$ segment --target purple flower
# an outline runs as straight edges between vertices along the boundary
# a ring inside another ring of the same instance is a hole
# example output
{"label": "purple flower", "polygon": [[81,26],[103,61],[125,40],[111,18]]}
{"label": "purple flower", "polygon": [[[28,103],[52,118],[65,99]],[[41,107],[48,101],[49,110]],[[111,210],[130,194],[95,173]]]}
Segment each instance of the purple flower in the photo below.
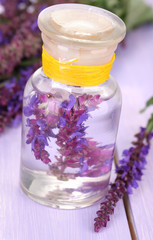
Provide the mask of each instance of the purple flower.
{"label": "purple flower", "polygon": [[124,156],[129,156],[130,155],[130,151],[128,150],[124,150],[122,154]]}
{"label": "purple flower", "polygon": [[25,84],[29,78],[30,78],[34,71],[35,70],[34,67],[29,67],[25,68],[21,68],[19,71],[20,75],[19,82],[20,84],[24,89],[25,85]]}
{"label": "purple flower", "polygon": [[79,162],[81,164],[83,164],[84,160],[84,156],[81,156]]}
{"label": "purple flower", "polygon": [[52,160],[49,159],[49,155],[47,151],[46,150],[42,150],[41,153],[41,157],[40,157],[43,163],[44,162],[46,164],[47,164]]}
{"label": "purple flower", "polygon": [[35,19],[32,24],[31,26],[31,30],[37,32],[35,31],[39,31],[38,24],[37,23],[37,19]]}
{"label": "purple flower", "polygon": [[149,151],[149,145],[147,145],[143,147],[142,148],[141,150],[144,155],[147,155]]}
{"label": "purple flower", "polygon": [[112,185],[111,183],[111,188],[105,198],[107,200],[103,202],[102,201],[100,211],[96,212],[98,217],[93,220],[95,221],[94,226],[95,232],[99,232],[99,231],[102,227],[106,227],[107,223],[108,222],[110,218],[109,216],[114,213],[114,208],[119,200],[119,199],[123,197],[125,193],[131,194],[132,192],[132,187],[134,188],[138,188],[138,183],[136,182],[141,180],[142,172],[146,163],[146,161],[145,157],[148,153],[149,152],[150,144],[151,137],[153,137],[152,133],[148,133],[145,128],[141,128],[139,133],[134,136],[137,138],[137,141],[133,142],[134,147],[129,148],[128,150],[124,150],[123,153],[123,157],[124,157],[120,162],[120,166],[117,166],[116,169],[117,176],[114,183]]}
{"label": "purple flower", "polygon": [[[49,164],[51,172],[60,179],[64,177],[86,176],[93,177],[100,176],[110,171],[113,155],[114,145],[100,147],[97,142],[85,137],[88,126],[85,126],[85,122],[90,116],[88,113],[88,107],[94,103],[96,108],[95,102],[96,97],[91,95],[85,95],[82,99],[80,104],[79,101],[80,95],[77,99],[71,94],[68,100],[64,100],[62,103],[51,95],[49,100],[47,96],[36,93],[26,99],[27,104],[24,108],[24,113],[27,118],[27,127],[29,128],[27,136],[27,144],[31,144],[32,150],[36,159],[42,161],[46,164]],[[53,137],[55,138],[59,154],[54,156],[57,161],[52,163],[46,148]],[[73,174],[66,173],[65,168],[77,168],[77,173]],[[57,134],[53,134],[55,129]],[[86,102],[82,102],[84,98]]]}
{"label": "purple flower", "polygon": [[15,78],[17,77],[12,77],[9,81],[4,83],[4,85],[9,91],[13,90],[11,89],[16,86],[17,79]]}
{"label": "purple flower", "polygon": [[82,114],[79,118],[77,122],[77,126],[78,126],[88,119],[89,117],[87,113],[86,112]]}
{"label": "purple flower", "polygon": [[132,188],[129,184],[126,188],[126,192],[129,194],[132,194],[133,193]]}
{"label": "purple flower", "polygon": [[4,40],[3,37],[3,33],[0,29],[0,44],[2,44]]}
{"label": "purple flower", "polygon": [[67,107],[67,111],[70,111],[73,107],[76,101],[75,97],[73,97],[75,96],[71,94],[69,97],[69,102]]}
{"label": "purple flower", "polygon": [[41,129],[42,131],[46,129],[47,127],[47,125],[45,119],[39,119],[37,120],[37,124]]}
{"label": "purple flower", "polygon": [[17,115],[13,121],[12,121],[11,125],[14,127],[20,126],[18,125],[21,123],[21,119],[22,119],[21,115]]}
{"label": "purple flower", "polygon": [[33,108],[32,110],[29,106],[25,106],[23,109],[24,115],[28,117],[32,115],[33,113]]}
{"label": "purple flower", "polygon": [[131,184],[132,187],[137,188],[138,188],[138,184],[134,178]]}
{"label": "purple flower", "polygon": [[60,108],[67,108],[67,103],[68,105],[67,101],[63,101],[60,106],[62,107]]}
{"label": "purple flower", "polygon": [[82,167],[80,171],[80,174],[82,174],[88,170],[88,166],[87,162],[84,162]]}
{"label": "purple flower", "polygon": [[43,11],[44,9],[48,7],[48,5],[46,4],[42,4],[40,8],[39,7],[39,12]]}
{"label": "purple flower", "polygon": [[141,127],[140,129],[140,133],[138,134],[140,134],[140,138],[144,138],[143,137],[146,131],[146,128]]}
{"label": "purple flower", "polygon": [[32,115],[36,109],[38,104],[40,103],[40,99],[38,98],[37,94],[34,94],[30,100],[29,104],[23,108],[24,115],[28,117]]}
{"label": "purple flower", "polygon": [[77,131],[77,132],[72,133],[71,136],[70,136],[68,141],[72,141],[75,137],[78,139],[82,138],[85,134],[84,132],[82,133]]}
{"label": "purple flower", "polygon": [[61,126],[63,128],[64,127],[66,123],[66,119],[65,118],[60,116],[59,119],[58,127],[60,128]]}

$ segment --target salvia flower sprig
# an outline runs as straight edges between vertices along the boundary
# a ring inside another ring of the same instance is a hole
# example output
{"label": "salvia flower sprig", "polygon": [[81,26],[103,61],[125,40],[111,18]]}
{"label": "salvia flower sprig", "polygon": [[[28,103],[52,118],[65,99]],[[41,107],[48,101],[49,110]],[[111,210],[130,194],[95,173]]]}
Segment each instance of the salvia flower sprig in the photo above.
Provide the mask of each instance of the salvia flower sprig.
{"label": "salvia flower sprig", "polygon": [[[0,3],[3,7],[4,11],[0,13],[0,62],[1,60],[0,69],[0,91],[1,95],[0,100],[0,133],[4,131],[5,127],[12,125],[15,126],[19,123],[21,119],[22,105],[22,100],[24,88],[27,80],[29,76],[29,69],[34,69],[31,73],[37,68],[41,65],[41,51],[42,45],[41,40],[40,33],[38,29],[37,22],[38,13],[46,7],[52,5],[56,3],[62,3],[62,0],[46,0],[44,5],[44,1],[16,0],[2,0]],[[22,72],[22,71],[25,71],[24,78]]]}
{"label": "salvia flower sprig", "polygon": [[29,77],[33,72],[35,70],[34,66],[32,67],[20,68],[19,72],[21,76],[17,77],[13,77],[8,81],[3,83],[3,84],[0,88],[0,132],[1,134],[4,130],[6,126],[17,126],[21,119],[22,106],[23,94],[24,87],[26,82]]}
{"label": "salvia flower sprig", "polygon": [[[40,160],[44,163],[49,165],[50,173],[57,176],[60,179],[66,179],[70,175],[66,172],[67,168],[76,169],[78,176],[88,176],[92,177],[99,176],[110,171],[112,162],[114,145],[106,146],[99,146],[98,142],[86,135],[86,129],[88,129],[86,122],[90,117],[90,112],[91,112],[98,108],[102,101],[100,95],[90,95],[84,94],[80,96],[76,97],[72,94],[70,94],[68,99],[61,100],[50,93],[46,94],[41,94],[37,92],[32,92],[29,98],[25,98],[24,114],[26,119],[28,130],[26,143],[30,145],[36,159]],[[52,161],[50,154],[47,149],[49,145],[54,140],[57,146],[58,155],[53,156],[57,161]]]}
{"label": "salvia flower sprig", "polygon": [[100,229],[107,226],[107,222],[110,220],[110,215],[112,215],[117,202],[122,198],[126,192],[128,193],[132,193],[132,187],[137,189],[138,185],[138,182],[136,181],[140,181],[143,174],[144,167],[146,163],[146,155],[148,154],[150,146],[150,141],[153,136],[153,134],[151,131],[150,133],[146,131],[146,128],[141,128],[140,132],[139,133],[135,135],[136,139],[137,140],[132,143],[133,146],[127,150],[123,150],[123,158],[120,162],[119,160],[120,166],[116,166],[116,171],[117,175],[115,181],[111,186],[111,187],[106,196],[104,201],[101,203],[99,212],[98,210],[97,212],[97,216],[94,220],[95,222],[94,224],[94,228],[95,232],[99,232]]}

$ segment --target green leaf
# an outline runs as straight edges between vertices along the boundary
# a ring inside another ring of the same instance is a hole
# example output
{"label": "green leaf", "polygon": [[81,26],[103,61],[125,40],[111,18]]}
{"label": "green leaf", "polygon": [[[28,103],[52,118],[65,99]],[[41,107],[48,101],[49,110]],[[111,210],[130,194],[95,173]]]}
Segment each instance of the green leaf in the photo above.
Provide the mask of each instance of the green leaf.
{"label": "green leaf", "polygon": [[129,30],[138,27],[138,26],[147,22],[153,22],[153,11],[151,7],[141,0],[129,0],[128,11],[127,17],[125,23],[126,21],[127,30]]}
{"label": "green leaf", "polygon": [[152,132],[153,130],[153,113],[148,121],[147,126],[147,132]]}
{"label": "green leaf", "polygon": [[35,63],[38,62],[40,62],[40,58],[36,57],[38,58],[34,57],[33,58],[27,59],[25,59],[20,62],[20,66],[30,66]]}
{"label": "green leaf", "polygon": [[145,108],[144,108],[139,112],[142,113],[150,106],[153,105],[153,97],[151,97],[146,103]]}
{"label": "green leaf", "polygon": [[124,21],[126,18],[128,7],[129,1],[125,0],[82,0],[81,3],[83,3],[95,6],[100,7],[112,12],[120,17]]}
{"label": "green leaf", "polygon": [[150,6],[145,3],[144,1],[140,0],[81,0],[79,2],[103,8],[112,12],[119,16],[125,23],[127,27],[127,30],[130,30],[137,27],[142,24],[146,23],[147,22],[153,22],[153,11]]}

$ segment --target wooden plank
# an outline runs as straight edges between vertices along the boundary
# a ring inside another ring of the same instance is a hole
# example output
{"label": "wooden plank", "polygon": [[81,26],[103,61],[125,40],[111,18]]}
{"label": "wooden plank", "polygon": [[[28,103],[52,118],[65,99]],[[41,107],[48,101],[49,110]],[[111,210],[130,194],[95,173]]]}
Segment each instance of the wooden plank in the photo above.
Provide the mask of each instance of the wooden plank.
{"label": "wooden plank", "polygon": [[[118,65],[118,70],[114,68],[114,74],[118,80],[119,84],[121,88],[123,99],[123,104],[119,132],[117,140],[117,144],[118,148],[119,156],[121,159],[121,154],[124,149],[128,149],[131,145],[131,141],[134,140],[134,134],[139,131],[139,126],[145,126],[150,115],[153,109],[149,108],[147,112],[143,114],[139,114],[140,109],[144,107],[145,102],[153,95],[153,81],[152,77],[153,73],[152,69],[153,49],[153,25],[146,25],[130,33],[129,34],[126,40],[126,48],[120,50],[119,57],[116,58],[116,65]],[[153,151],[153,147],[152,145],[150,155],[147,157],[148,163],[141,182],[139,184],[139,189],[135,190],[133,195],[129,197],[130,202],[130,206],[133,216],[134,224],[138,238],[138,239],[143,240],[149,240],[153,239],[153,229],[152,225],[153,219],[153,212],[152,208],[153,204],[153,194],[152,190],[153,174],[153,163],[152,159]]]}
{"label": "wooden plank", "polygon": [[99,208],[99,204],[80,210],[62,210],[54,209],[37,204],[28,198],[21,190],[19,186],[19,177],[20,155],[20,142],[21,128],[9,130],[0,137],[0,164],[1,168],[0,181],[1,186],[0,199],[0,239],[3,240],[50,240],[81,240],[85,239],[92,240],[113,240],[130,240],[131,238],[124,208],[122,200],[115,209],[115,214],[111,218],[111,220],[106,229],[99,233],[95,233],[93,230],[93,221],[96,212]]}

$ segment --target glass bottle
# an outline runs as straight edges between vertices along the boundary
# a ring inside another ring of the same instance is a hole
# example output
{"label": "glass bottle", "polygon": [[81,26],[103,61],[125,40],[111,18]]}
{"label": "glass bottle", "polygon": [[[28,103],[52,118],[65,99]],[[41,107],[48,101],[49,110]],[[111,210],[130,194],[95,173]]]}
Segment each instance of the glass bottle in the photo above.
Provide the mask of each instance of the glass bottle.
{"label": "glass bottle", "polygon": [[[114,154],[115,143],[120,114],[121,104],[121,94],[117,83],[107,70],[109,63],[113,61],[114,55],[117,45],[125,36],[125,25],[117,16],[103,9],[80,4],[60,4],[47,8],[40,13],[38,20],[38,24],[41,31],[44,46],[43,55],[43,67],[39,69],[31,76],[26,85],[24,93],[23,110],[22,137],[21,162],[21,186],[23,190],[29,197],[38,202],[47,205],[58,208],[68,209],[83,208],[91,205],[103,198],[107,190],[109,182]],[[107,74],[103,74],[106,70]]]}

